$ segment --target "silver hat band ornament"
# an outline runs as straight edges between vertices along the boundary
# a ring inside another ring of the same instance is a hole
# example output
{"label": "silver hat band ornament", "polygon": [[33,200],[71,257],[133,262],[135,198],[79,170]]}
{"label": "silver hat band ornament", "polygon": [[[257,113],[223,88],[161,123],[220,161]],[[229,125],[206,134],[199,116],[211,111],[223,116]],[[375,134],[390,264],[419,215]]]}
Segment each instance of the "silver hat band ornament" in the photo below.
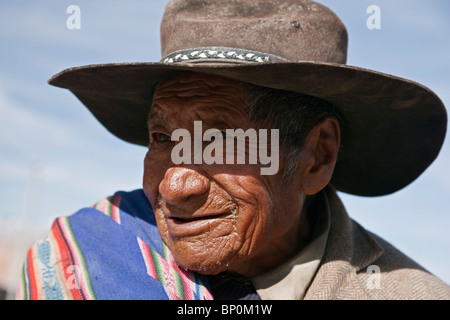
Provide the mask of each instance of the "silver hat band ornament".
{"label": "silver hat band ornament", "polygon": [[279,61],[287,61],[287,59],[274,55],[251,50],[225,47],[202,47],[198,48],[194,48],[185,50],[182,50],[171,53],[161,60],[161,62],[168,63],[177,63],[216,62],[248,63],[257,63]]}

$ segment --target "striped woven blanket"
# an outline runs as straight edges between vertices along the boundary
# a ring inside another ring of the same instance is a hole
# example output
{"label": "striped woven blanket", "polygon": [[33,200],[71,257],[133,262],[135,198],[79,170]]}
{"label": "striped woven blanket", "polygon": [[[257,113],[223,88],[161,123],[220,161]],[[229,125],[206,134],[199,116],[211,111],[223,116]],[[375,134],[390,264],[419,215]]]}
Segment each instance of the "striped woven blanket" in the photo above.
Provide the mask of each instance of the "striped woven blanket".
{"label": "striped woven blanket", "polygon": [[56,219],[47,237],[35,243],[28,252],[16,295],[18,299],[50,299],[54,300],[71,299],[81,300],[102,299],[131,299],[135,300],[146,299],[152,300],[183,299],[189,300],[212,299],[208,286],[207,277],[179,268],[176,264],[169,250],[159,236],[153,212],[142,190],[137,190],[132,192],[118,192],[114,196],[104,199],[92,207],[83,209],[71,216]]}

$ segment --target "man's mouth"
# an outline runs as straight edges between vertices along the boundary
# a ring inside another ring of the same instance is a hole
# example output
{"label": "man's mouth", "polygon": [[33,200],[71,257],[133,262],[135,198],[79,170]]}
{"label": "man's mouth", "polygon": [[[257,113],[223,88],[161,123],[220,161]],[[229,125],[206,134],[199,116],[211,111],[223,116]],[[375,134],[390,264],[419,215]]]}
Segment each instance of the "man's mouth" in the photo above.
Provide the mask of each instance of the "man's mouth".
{"label": "man's mouth", "polygon": [[173,237],[181,237],[194,236],[208,231],[214,228],[218,225],[226,220],[236,219],[236,214],[235,210],[231,210],[224,213],[218,213],[198,216],[184,217],[177,216],[165,215],[165,219],[169,234]]}
{"label": "man's mouth", "polygon": [[203,220],[220,218],[230,214],[230,212],[226,212],[228,213],[218,214],[208,215],[193,217],[187,217],[189,218],[182,217],[184,218],[172,216],[166,217],[166,219],[172,219],[176,222],[181,223],[188,223],[190,222]]}

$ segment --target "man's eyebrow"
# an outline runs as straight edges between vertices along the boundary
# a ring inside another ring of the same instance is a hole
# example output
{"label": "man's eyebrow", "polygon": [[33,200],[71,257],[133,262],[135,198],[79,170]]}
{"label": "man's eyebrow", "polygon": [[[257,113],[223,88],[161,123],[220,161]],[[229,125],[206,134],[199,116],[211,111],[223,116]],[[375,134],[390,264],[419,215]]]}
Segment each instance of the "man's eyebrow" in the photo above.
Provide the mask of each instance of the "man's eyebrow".
{"label": "man's eyebrow", "polygon": [[211,127],[213,128],[222,129],[232,128],[226,121],[222,120],[212,119],[209,121],[208,122],[208,118],[205,122]]}
{"label": "man's eyebrow", "polygon": [[166,122],[163,116],[156,112],[150,112],[147,119],[147,123],[148,127],[153,126],[151,127],[158,126],[162,126],[167,123]]}

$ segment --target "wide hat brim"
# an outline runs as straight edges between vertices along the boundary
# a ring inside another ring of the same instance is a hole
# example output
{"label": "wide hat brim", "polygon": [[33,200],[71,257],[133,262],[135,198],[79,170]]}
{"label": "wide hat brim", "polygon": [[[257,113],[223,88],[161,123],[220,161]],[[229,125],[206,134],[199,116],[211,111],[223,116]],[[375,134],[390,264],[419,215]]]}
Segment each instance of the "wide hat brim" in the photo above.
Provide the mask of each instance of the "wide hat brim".
{"label": "wide hat brim", "polygon": [[417,83],[387,74],[347,65],[330,63],[277,61],[264,63],[242,64],[180,64],[158,63],[128,63],[92,65],[67,69],[52,77],[48,82],[52,85],[70,90],[112,134],[125,141],[144,146],[148,145],[147,118],[155,86],[161,81],[182,72],[199,72],[216,75],[261,86],[298,92],[323,99],[335,105],[344,119],[345,127],[342,148],[331,183],[338,191],[361,196],[378,196],[390,194],[403,188],[420,176],[439,154],[446,134],[447,116],[443,103],[431,90]]}

